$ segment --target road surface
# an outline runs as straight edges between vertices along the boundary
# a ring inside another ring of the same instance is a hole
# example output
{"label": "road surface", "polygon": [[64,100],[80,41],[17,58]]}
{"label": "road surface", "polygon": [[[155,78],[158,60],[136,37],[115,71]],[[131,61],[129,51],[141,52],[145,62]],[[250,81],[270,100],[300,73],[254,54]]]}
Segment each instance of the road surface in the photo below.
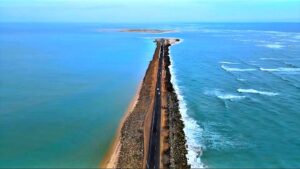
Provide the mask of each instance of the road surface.
{"label": "road surface", "polygon": [[157,80],[156,87],[154,104],[152,120],[151,125],[149,145],[147,161],[146,167],[149,169],[154,169],[159,168],[160,162],[160,141],[161,111],[161,82],[162,66],[164,55],[164,41],[163,39],[159,42],[161,45],[159,57],[159,65],[157,75]]}

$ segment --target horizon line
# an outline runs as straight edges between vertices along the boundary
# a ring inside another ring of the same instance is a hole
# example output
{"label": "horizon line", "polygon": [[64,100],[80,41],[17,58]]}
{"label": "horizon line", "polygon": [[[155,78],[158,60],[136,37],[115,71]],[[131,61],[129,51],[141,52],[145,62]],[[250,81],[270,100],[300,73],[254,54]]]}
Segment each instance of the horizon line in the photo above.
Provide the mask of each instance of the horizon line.
{"label": "horizon line", "polygon": [[170,23],[177,24],[198,23],[237,23],[300,23],[300,19],[298,22],[298,20],[296,21],[175,21],[157,22],[98,22],[94,21],[90,22],[82,21],[0,21],[0,23],[72,23],[76,24],[75,23],[100,24],[162,24],[166,23],[166,24]]}

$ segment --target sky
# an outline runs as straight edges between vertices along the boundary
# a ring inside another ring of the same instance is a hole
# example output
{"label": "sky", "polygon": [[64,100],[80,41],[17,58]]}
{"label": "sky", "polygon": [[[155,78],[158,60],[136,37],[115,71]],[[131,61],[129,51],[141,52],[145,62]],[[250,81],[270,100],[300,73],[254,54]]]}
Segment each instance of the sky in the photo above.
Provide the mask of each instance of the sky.
{"label": "sky", "polygon": [[149,23],[172,22],[300,22],[300,0],[0,0],[0,22],[88,22],[111,23]]}

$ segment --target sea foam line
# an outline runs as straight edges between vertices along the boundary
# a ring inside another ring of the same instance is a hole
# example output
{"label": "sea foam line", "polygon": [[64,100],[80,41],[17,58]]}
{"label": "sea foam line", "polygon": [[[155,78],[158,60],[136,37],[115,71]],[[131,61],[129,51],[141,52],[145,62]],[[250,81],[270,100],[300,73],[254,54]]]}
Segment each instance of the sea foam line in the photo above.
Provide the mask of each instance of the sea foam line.
{"label": "sea foam line", "polygon": [[300,68],[290,68],[280,67],[278,68],[260,68],[261,71],[278,72],[300,72]]}
{"label": "sea foam line", "polygon": [[230,94],[221,94],[216,96],[219,98],[225,100],[237,100],[245,98],[245,96],[242,96]]}
{"label": "sea foam line", "polygon": [[246,98],[246,96],[236,95],[234,94],[221,92],[219,89],[213,89],[215,90],[204,91],[204,94],[207,95],[211,95],[223,100],[231,100],[229,101],[240,100]]}
{"label": "sea foam line", "polygon": [[218,63],[223,64],[238,64],[240,63],[226,61],[221,61]]}
{"label": "sea foam line", "polygon": [[270,96],[274,96],[279,95],[279,93],[271,92],[264,91],[260,91],[253,89],[237,89],[238,92],[243,93],[247,93],[258,94]]}
{"label": "sea foam line", "polygon": [[258,58],[261,60],[277,60],[275,61],[279,60],[283,60],[282,59],[278,58],[270,58],[272,57],[266,58],[267,57]]}
{"label": "sea foam line", "polygon": [[284,47],[284,45],[278,44],[274,43],[276,44],[270,44],[258,45],[261,46],[274,49],[279,49]]}
{"label": "sea foam line", "polygon": [[222,67],[225,71],[232,72],[243,72],[250,71],[254,71],[257,69],[250,68],[246,68],[244,69],[240,68],[236,68],[230,67],[223,65],[221,65],[221,69]]}
{"label": "sea foam line", "polygon": [[197,135],[203,136],[203,129],[198,125],[196,121],[187,114],[187,108],[186,103],[179,87],[178,86],[176,78],[176,74],[173,67],[174,63],[172,58],[170,54],[170,59],[171,63],[170,67],[171,77],[171,81],[177,94],[179,102],[179,110],[182,116],[183,121],[184,125],[184,132],[186,137],[187,145],[187,149],[188,151],[187,156],[188,164],[190,164],[192,169],[193,168],[205,168],[206,166],[202,163],[201,158],[202,152],[204,145],[200,143],[199,145],[199,141]]}

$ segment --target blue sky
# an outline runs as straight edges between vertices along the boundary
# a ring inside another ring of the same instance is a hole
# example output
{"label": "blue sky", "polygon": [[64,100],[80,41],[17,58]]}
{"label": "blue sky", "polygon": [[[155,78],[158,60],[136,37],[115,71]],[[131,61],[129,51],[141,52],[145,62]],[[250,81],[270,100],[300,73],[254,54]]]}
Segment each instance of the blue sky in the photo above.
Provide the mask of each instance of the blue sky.
{"label": "blue sky", "polygon": [[130,22],[134,23],[145,22],[221,22],[296,22],[300,22],[300,0],[0,0],[0,21],[3,22],[114,22]]}

